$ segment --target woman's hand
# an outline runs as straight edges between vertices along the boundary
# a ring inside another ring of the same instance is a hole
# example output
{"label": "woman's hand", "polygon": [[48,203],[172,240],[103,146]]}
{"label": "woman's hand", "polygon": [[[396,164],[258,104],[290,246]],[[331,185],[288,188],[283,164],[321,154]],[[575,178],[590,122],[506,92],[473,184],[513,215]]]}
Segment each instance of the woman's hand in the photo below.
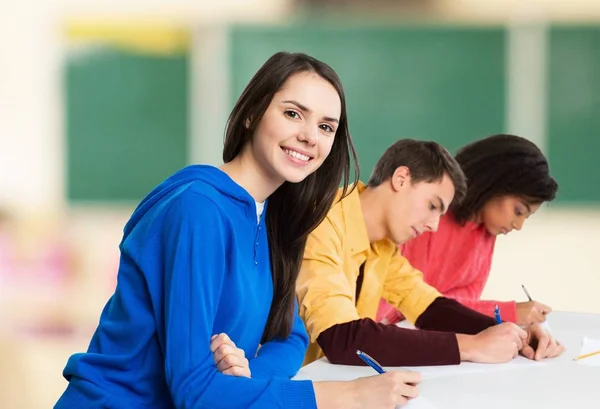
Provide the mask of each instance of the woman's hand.
{"label": "woman's hand", "polygon": [[246,359],[244,351],[241,349],[236,347],[235,343],[224,333],[212,335],[210,346],[211,351],[218,370],[224,374],[241,377],[251,377],[248,358]]}

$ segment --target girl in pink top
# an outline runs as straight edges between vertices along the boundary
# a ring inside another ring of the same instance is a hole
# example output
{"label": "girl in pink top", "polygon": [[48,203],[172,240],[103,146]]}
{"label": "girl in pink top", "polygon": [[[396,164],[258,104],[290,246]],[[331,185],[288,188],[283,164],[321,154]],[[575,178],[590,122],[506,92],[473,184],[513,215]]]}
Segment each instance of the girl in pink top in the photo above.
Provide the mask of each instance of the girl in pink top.
{"label": "girl in pink top", "polygon": [[[426,282],[435,287],[446,296],[454,299],[471,308],[487,315],[493,316],[495,304],[500,307],[503,320],[514,322],[520,325],[528,325],[544,321],[551,308],[536,301],[525,302],[484,300],[480,298],[490,272],[496,236],[509,233],[513,230],[520,230],[528,217],[535,213],[542,203],[553,200],[558,187],[557,182],[550,176],[547,160],[536,145],[521,137],[501,134],[489,137],[472,143],[460,149],[455,156],[468,179],[468,192],[462,203],[453,203],[448,213],[441,218],[436,233],[426,232],[401,246],[402,253],[414,267],[422,271]],[[395,323],[403,319],[399,311],[382,299],[377,316],[378,321]]]}

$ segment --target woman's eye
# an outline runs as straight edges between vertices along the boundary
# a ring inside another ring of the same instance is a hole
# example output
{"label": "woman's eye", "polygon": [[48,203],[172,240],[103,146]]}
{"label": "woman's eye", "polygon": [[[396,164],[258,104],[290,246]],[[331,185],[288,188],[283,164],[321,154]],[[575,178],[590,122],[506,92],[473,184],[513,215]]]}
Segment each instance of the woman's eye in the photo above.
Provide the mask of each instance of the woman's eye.
{"label": "woman's eye", "polygon": [[289,110],[287,110],[286,112],[285,110],[285,115],[286,115],[291,118],[295,119],[299,118],[299,116],[297,112]]}
{"label": "woman's eye", "polygon": [[324,124],[319,126],[321,127],[320,128],[325,131],[328,132],[334,132],[334,130],[330,125]]}

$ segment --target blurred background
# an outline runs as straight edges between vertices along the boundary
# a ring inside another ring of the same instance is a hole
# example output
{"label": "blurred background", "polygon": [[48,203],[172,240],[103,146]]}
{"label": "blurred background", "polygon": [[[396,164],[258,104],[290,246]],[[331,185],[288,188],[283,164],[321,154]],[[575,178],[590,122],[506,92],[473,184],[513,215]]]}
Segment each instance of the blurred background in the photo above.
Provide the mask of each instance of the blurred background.
{"label": "blurred background", "polygon": [[548,155],[552,172],[561,185],[558,198],[531,218],[523,231],[500,239],[485,297],[526,300],[519,287],[524,283],[535,298],[559,310],[600,313],[600,274],[597,259],[600,230],[600,102],[600,3],[596,0],[256,0],[187,1],[183,0],[4,0],[0,6],[0,408],[51,408],[67,383],[60,374],[70,353],[85,350],[106,301],[115,287],[122,228],[138,201],[154,186],[187,163],[220,164],[224,124],[234,101],[259,66],[276,50],[304,51],[330,64],[339,74],[346,88],[351,132],[359,153],[363,180],[386,147],[401,137],[436,140],[453,152],[465,143],[499,132],[515,133],[535,141]]}

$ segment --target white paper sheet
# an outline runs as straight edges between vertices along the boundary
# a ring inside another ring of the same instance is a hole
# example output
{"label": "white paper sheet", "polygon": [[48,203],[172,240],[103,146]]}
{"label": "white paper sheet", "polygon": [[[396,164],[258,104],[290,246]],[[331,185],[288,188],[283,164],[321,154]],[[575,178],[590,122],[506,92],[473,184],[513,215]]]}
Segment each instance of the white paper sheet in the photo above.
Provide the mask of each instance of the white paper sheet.
{"label": "white paper sheet", "polygon": [[435,406],[423,396],[420,396],[408,402],[407,405],[403,406],[402,409],[437,409],[437,407]]}
{"label": "white paper sheet", "polygon": [[[582,344],[581,350],[578,356],[580,356],[597,351],[600,351],[600,340],[596,339],[592,339],[587,337],[584,337]],[[592,366],[600,366],[600,354],[577,360],[576,362],[581,365]]]}
{"label": "white paper sheet", "polygon": [[[524,369],[546,365],[546,362],[528,360],[520,355],[510,362],[502,364],[484,364],[464,362],[459,365],[441,366],[412,367],[408,368],[388,367],[384,368],[389,371],[396,370],[408,370],[420,372],[424,379],[429,379],[441,377],[453,376],[476,373],[482,373],[496,371]],[[302,368],[294,379],[303,380],[310,379],[314,381],[345,381],[352,380],[362,377],[372,376],[376,374],[372,368],[365,366],[357,366],[335,365],[331,364],[325,359],[321,359],[311,364],[308,368]]]}
{"label": "white paper sheet", "polygon": [[441,366],[436,366],[408,368],[408,369],[418,371],[422,374],[424,379],[429,379],[441,377],[462,375],[467,374],[512,370],[527,369],[546,365],[546,362],[534,361],[530,360],[522,356],[518,356],[509,362],[500,364],[485,364],[468,362],[464,362],[459,365]]}

